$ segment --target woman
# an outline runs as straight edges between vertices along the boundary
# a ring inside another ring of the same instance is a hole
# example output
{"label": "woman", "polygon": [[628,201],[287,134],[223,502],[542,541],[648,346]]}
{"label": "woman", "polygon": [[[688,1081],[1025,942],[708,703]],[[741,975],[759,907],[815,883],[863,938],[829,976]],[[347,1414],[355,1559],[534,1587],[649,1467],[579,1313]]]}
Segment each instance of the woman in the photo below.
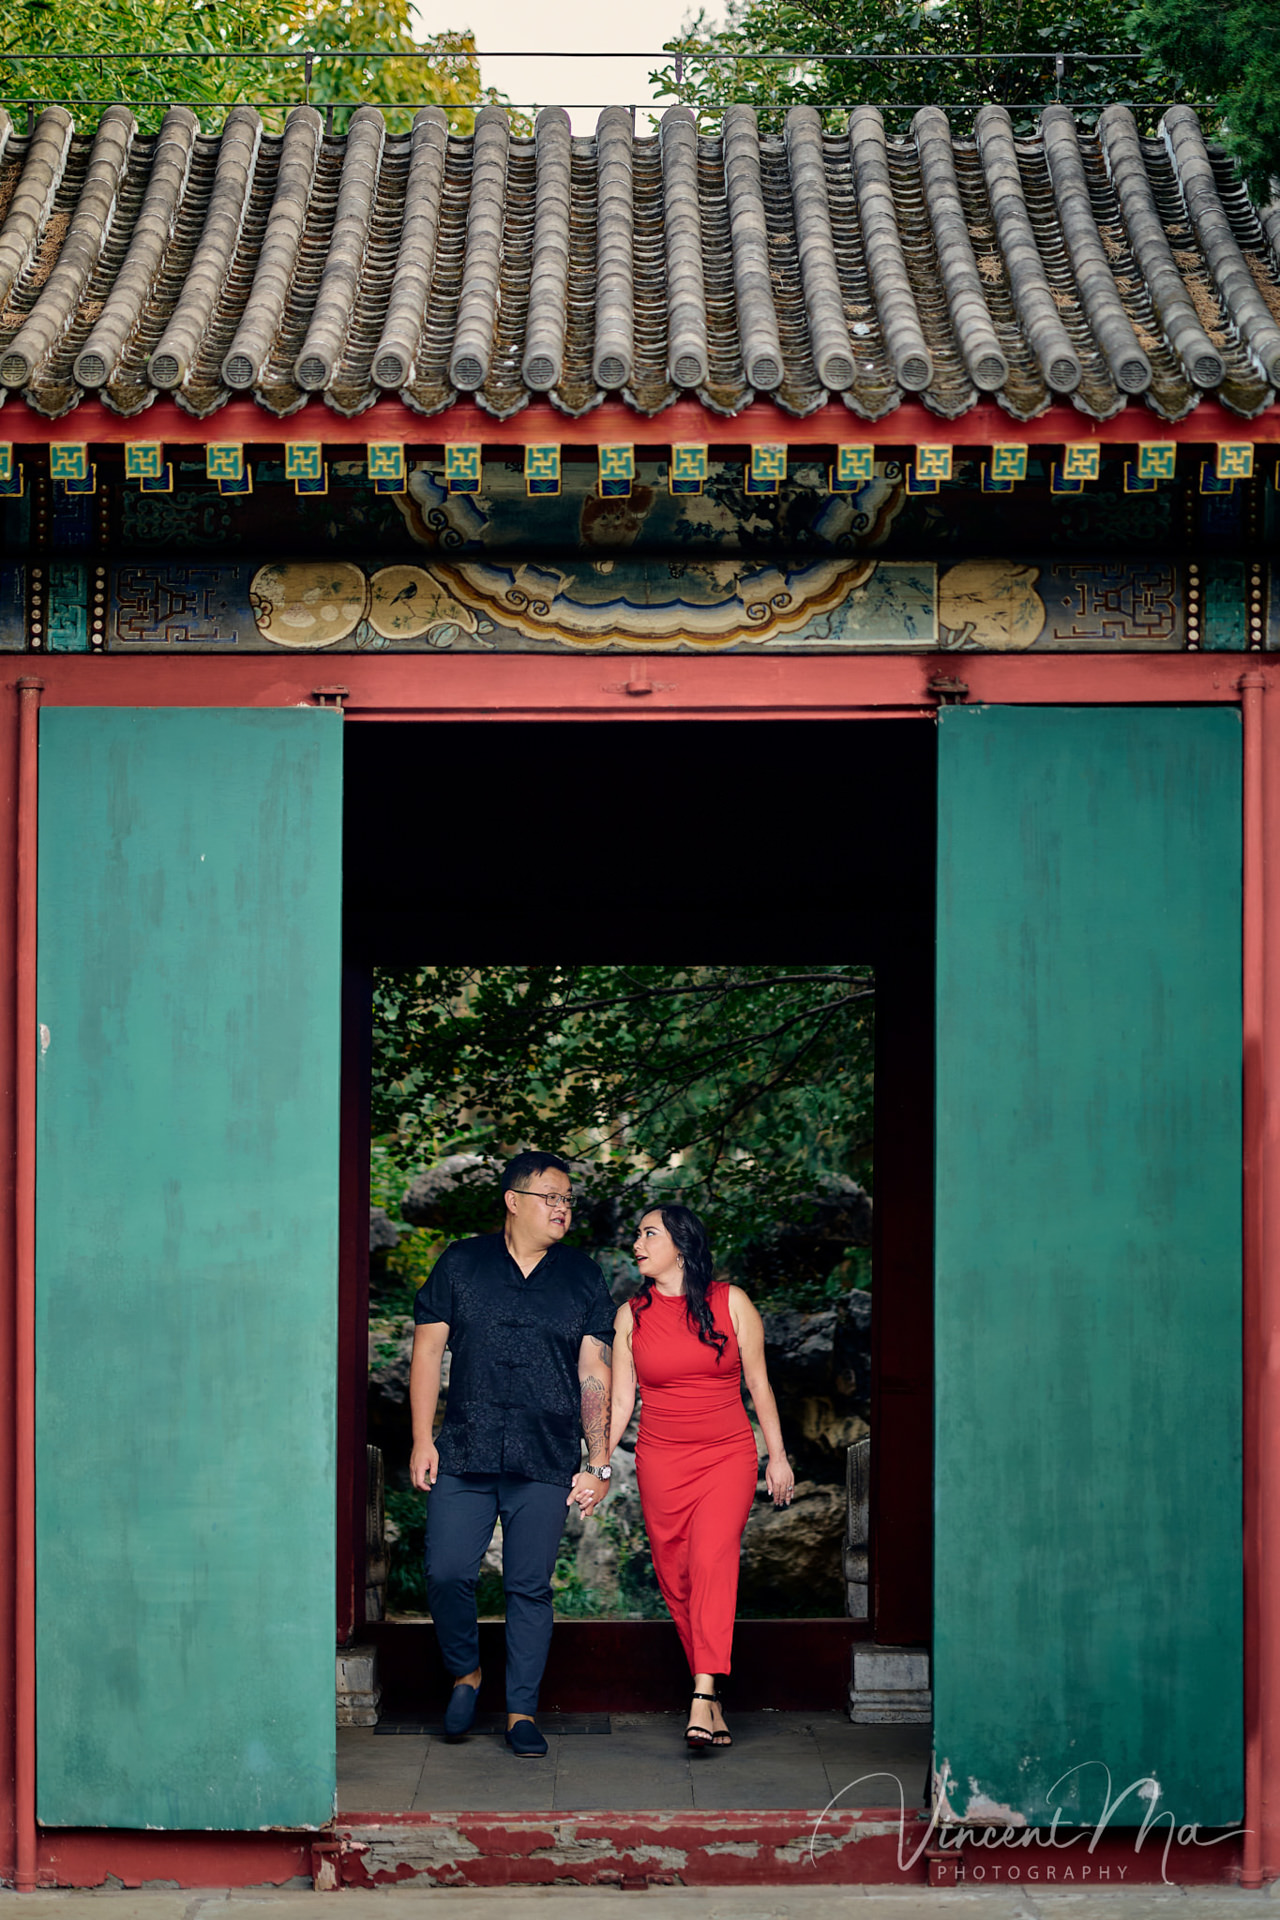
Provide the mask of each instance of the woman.
{"label": "woman", "polygon": [[632,1416],[638,1384],[642,1402],[636,1454],[637,1481],[657,1579],[678,1631],[693,1677],[693,1700],[685,1738],[692,1748],[732,1745],[719,1701],[716,1678],[730,1671],[741,1539],[756,1489],[758,1468],[755,1438],[742,1400],[741,1383],[745,1378],[768,1451],[766,1486],[777,1507],[791,1504],[794,1482],[765,1365],[762,1318],[741,1288],[714,1280],[710,1247],[700,1218],[683,1205],[664,1205],[643,1215],[634,1246],[642,1288],[616,1315],[610,1451],[616,1448]]}

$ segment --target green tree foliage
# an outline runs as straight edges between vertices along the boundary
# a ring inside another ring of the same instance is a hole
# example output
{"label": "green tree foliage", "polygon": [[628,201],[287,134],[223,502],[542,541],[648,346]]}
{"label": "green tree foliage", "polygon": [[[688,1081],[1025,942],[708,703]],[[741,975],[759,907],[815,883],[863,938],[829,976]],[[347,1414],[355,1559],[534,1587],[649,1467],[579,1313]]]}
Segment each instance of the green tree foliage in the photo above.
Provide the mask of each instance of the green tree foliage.
{"label": "green tree foliage", "polygon": [[1239,164],[1254,198],[1264,205],[1280,192],[1275,182],[1280,178],[1280,7],[1275,0],[1144,0],[1130,16],[1129,28],[1170,73],[1180,76],[1192,99],[1212,103],[1219,130]]}
{"label": "green tree foliage", "polygon": [[[891,109],[900,123],[919,105],[964,106],[998,101],[1028,125],[1040,107],[1055,97],[1089,105],[1142,96],[1150,80],[1149,64],[1119,11],[1102,0],[798,0],[729,0],[722,23],[700,11],[668,49],[682,54],[679,79],[674,61],[655,76],[664,95],[710,110],[740,100],[769,111],[802,101],[831,111],[867,102]],[[793,62],[752,60],[752,53],[801,55]],[[822,61],[810,55],[864,55],[856,61]],[[1002,61],[1004,54],[1031,54],[1031,61]],[[1059,77],[1056,55],[1072,55]],[[707,54],[734,56],[713,63]]]}
{"label": "green tree foliage", "polygon": [[264,26],[261,13],[242,0],[202,6],[187,0],[38,0],[19,0],[4,16],[0,32],[0,95],[15,100],[77,102],[122,99],[150,102],[183,101],[199,110],[245,97],[239,82],[240,64],[227,59],[240,47],[263,44]]}
{"label": "green tree foliage", "polygon": [[[989,101],[1008,106],[1020,131],[1031,132],[1040,107],[1059,97],[1087,111],[1115,99],[1136,104],[1148,131],[1153,131],[1151,107],[1185,100],[1196,106],[1238,161],[1254,199],[1266,204],[1280,189],[1280,0],[1141,0],[1127,13],[1099,0],[729,0],[722,18],[699,11],[667,48],[675,58],[652,77],[663,95],[711,112],[734,100],[755,104],[776,128],[787,105],[803,102],[834,112],[862,102],[881,105],[897,132],[919,104],[970,109]],[[1034,56],[1017,62],[996,57],[1015,53]],[[818,58],[839,54],[861,56],[853,61]],[[795,60],[759,58],[792,53]]]}
{"label": "green tree foliage", "polygon": [[816,1195],[844,1175],[869,1182],[872,1146],[873,982],[867,969],[853,966],[641,967],[524,966],[485,969],[435,968],[376,976],[372,1126],[406,1171],[466,1148],[484,1157],[473,1191],[457,1197],[448,1231],[481,1231],[495,1225],[494,1172],[510,1153],[529,1145],[561,1152],[581,1165],[575,1179],[587,1202],[575,1226],[588,1244],[629,1246],[637,1207],[660,1195],[694,1206],[707,1218],[720,1261],[731,1266],[737,1250],[787,1221],[805,1223]]}
{"label": "green tree foliage", "polygon": [[[482,89],[473,33],[444,31],[424,38],[416,34],[411,0],[360,0],[356,6],[325,4],[323,0],[301,0],[277,28],[275,45],[325,50],[326,57],[313,62],[309,91],[312,104],[339,107],[334,126],[341,132],[352,105],[371,104],[386,107],[389,132],[408,131],[415,108],[432,103],[448,110],[455,132],[470,133],[477,106],[502,103],[503,97],[492,89]],[[420,57],[425,51],[436,56],[428,61]]]}
{"label": "green tree foliage", "polygon": [[328,0],[272,0],[264,7],[242,0],[28,0],[11,8],[0,27],[0,96],[15,102],[104,102],[119,98],[142,105],[142,126],[154,130],[164,105],[177,101],[193,106],[206,126],[217,128],[227,108],[240,101],[281,104],[267,122],[279,126],[285,108],[307,98],[320,107],[336,106],[335,124],[341,132],[348,107],[366,103],[403,109],[387,117],[392,132],[406,129],[417,106],[434,103],[448,110],[457,131],[470,131],[474,108],[502,97],[482,88],[473,35],[452,31],[423,37],[416,32],[411,0],[357,0],[341,7]]}

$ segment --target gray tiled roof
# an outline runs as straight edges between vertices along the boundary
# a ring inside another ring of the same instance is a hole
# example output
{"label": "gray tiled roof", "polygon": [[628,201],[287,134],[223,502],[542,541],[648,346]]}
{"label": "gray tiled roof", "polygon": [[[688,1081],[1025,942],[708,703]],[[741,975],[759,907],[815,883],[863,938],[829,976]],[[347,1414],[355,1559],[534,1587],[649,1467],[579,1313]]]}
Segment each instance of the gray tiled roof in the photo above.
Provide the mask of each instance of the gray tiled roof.
{"label": "gray tiled roof", "polygon": [[1167,110],[1157,138],[1144,138],[1126,107],[1108,107],[1095,133],[1051,105],[1033,138],[1017,138],[1000,107],[952,123],[936,108],[917,113],[908,138],[888,139],[878,110],[863,106],[835,133],[809,108],[792,109],[783,135],[761,135],[751,108],[729,109],[722,134],[702,135],[687,109],[669,110],[657,135],[636,138],[627,109],[609,109],[592,137],[575,137],[559,108],[542,112],[534,138],[513,138],[501,110],[481,111],[473,138],[451,137],[439,109],[418,112],[410,135],[390,136],[377,109],[359,108],[345,137],[329,137],[313,108],[294,109],[281,136],[267,134],[253,109],[234,108],[218,137],[202,135],[189,109],[171,108],[158,135],[142,136],[126,109],[107,108],[94,132],[77,132],[67,111],[49,107],[23,138],[0,113],[0,384],[48,416],[64,415],[88,391],[129,416],[166,391],[198,418],[245,391],[276,416],[293,413],[313,395],[351,417],[389,391],[428,416],[463,396],[504,419],[540,395],[573,416],[617,395],[648,416],[690,392],[726,416],[763,394],[797,417],[838,396],[855,416],[879,420],[910,394],[949,418],[992,396],[1020,421],[1067,397],[1089,417],[1107,418],[1137,396],[1164,419],[1182,418],[1206,392],[1250,418],[1280,389],[1280,208],[1258,215],[1187,107]]}

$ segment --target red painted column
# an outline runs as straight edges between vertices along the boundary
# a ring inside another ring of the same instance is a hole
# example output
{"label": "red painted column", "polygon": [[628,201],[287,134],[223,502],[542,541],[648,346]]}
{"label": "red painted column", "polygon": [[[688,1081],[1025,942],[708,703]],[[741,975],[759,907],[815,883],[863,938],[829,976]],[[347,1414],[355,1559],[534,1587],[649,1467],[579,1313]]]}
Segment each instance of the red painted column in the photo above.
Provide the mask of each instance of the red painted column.
{"label": "red painted column", "polygon": [[371,1016],[371,984],[367,971],[347,965],[343,981],[342,1091],[340,1182],[340,1244],[338,1294],[337,1483],[337,1641],[347,1645],[365,1622],[367,1468],[366,1463],[366,1414],[368,1367]]}
{"label": "red painted column", "polygon": [[[0,1392],[7,1414],[0,1422],[0,1879],[11,1884],[16,1868],[14,1785],[15,1741],[15,1460],[16,1426],[8,1411],[16,1405],[14,1238],[11,1233],[0,1234]],[[10,696],[11,680],[0,706],[0,1003],[13,1009],[16,977],[16,850],[18,699]],[[0,1019],[0,1210],[11,1216],[16,1106],[13,1084],[15,1021]]]}
{"label": "red painted column", "polygon": [[1273,690],[1268,699],[1247,674],[1244,686],[1246,741],[1260,742],[1260,753],[1246,761],[1246,829],[1250,790],[1262,823],[1246,841],[1246,898],[1253,895],[1246,927],[1246,951],[1251,978],[1247,981],[1246,1004],[1254,1029],[1245,1033],[1255,1061],[1251,1102],[1245,1112],[1255,1128],[1257,1193],[1245,1216],[1259,1243],[1252,1288],[1246,1283],[1246,1448],[1245,1457],[1247,1718],[1246,1723],[1246,1825],[1251,1829],[1243,1862],[1244,1883],[1257,1885],[1280,1875],[1280,972],[1280,879],[1271,872],[1280,857],[1280,713]]}
{"label": "red painted column", "polygon": [[1266,1472],[1259,1449],[1263,1312],[1264,1153],[1265,897],[1264,675],[1259,667],[1242,675],[1243,757],[1243,1361],[1245,1765],[1245,1825],[1242,1878],[1246,1887],[1262,1885],[1264,1746],[1262,1675],[1262,1485]]}
{"label": "red painted column", "polygon": [[17,972],[15,1002],[15,1197],[14,1216],[16,1297],[15,1338],[16,1593],[15,1598],[16,1695],[15,1700],[15,1763],[16,1889],[27,1892],[37,1885],[35,1614],[36,1610],[35,1525],[35,1189],[37,832],[39,711],[42,680],[19,679],[18,817],[17,822]]}

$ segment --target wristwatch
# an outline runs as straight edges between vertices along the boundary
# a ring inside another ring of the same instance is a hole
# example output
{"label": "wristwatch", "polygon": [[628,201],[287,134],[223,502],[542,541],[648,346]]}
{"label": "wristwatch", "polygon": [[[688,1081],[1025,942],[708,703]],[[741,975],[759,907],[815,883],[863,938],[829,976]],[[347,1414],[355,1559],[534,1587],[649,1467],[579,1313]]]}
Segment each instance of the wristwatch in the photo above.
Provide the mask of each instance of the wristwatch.
{"label": "wristwatch", "polygon": [[587,1465],[581,1470],[605,1482],[609,1481],[612,1476],[612,1468],[608,1465],[597,1467]]}

